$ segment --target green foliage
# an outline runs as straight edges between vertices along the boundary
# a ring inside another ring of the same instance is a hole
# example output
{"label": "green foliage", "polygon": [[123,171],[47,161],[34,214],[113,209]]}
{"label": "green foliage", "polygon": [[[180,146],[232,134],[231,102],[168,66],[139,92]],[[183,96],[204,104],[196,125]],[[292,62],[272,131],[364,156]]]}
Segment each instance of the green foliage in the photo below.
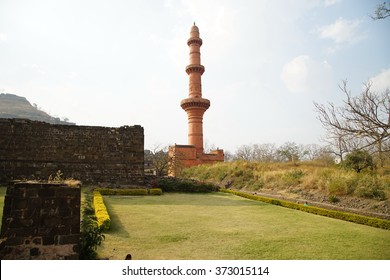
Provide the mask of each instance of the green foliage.
{"label": "green foliage", "polygon": [[85,199],[83,203],[82,219],[81,226],[80,249],[80,253],[79,258],[82,260],[92,260],[97,259],[97,253],[96,251],[98,246],[100,246],[102,242],[105,238],[105,236],[102,232],[102,229],[98,225],[92,204],[92,200],[91,196],[88,191],[85,195]]}
{"label": "green foliage", "polygon": [[354,195],[358,197],[374,199],[381,200],[385,200],[387,197],[385,191],[386,184],[386,179],[373,174],[353,173],[344,173],[333,177],[329,177],[327,184],[328,192],[331,195]]}
{"label": "green foliage", "polygon": [[93,194],[93,205],[95,212],[96,217],[98,226],[100,228],[104,231],[109,230],[111,224],[111,220],[103,200],[103,198],[100,192],[94,189]]}
{"label": "green foliage", "polygon": [[343,163],[343,166],[347,168],[355,170],[358,173],[365,169],[369,169],[373,170],[375,166],[374,164],[373,157],[366,151],[359,150],[355,150],[347,155]]}
{"label": "green foliage", "polygon": [[332,195],[345,195],[352,194],[354,191],[356,187],[357,182],[356,181],[357,177],[353,175],[351,176],[338,176],[330,177],[328,181],[328,193]]}
{"label": "green foliage", "polygon": [[217,191],[218,187],[213,184],[209,183],[200,182],[191,180],[187,180],[168,178],[160,178],[157,183],[158,187],[162,189],[162,191],[167,192],[182,192],[201,193]]}
{"label": "green foliage", "polygon": [[102,228],[97,225],[97,221],[92,219],[83,220],[84,228],[81,233],[80,246],[80,254],[79,258],[82,260],[92,260],[97,259],[97,253],[96,251],[98,246],[100,246],[102,242],[105,238],[105,235],[101,232],[103,232]]}
{"label": "green foliage", "polygon": [[357,188],[355,192],[359,197],[370,198],[381,200],[385,200],[386,199],[386,195],[384,191],[384,188],[379,180],[377,176],[362,174],[359,178]]}
{"label": "green foliage", "polygon": [[356,223],[390,230],[390,221],[376,218],[369,217],[333,210],[326,209],[310,206],[299,204],[292,202],[258,196],[250,194],[237,191],[229,190],[221,190],[224,192],[231,193],[243,197],[250,199],[264,202],[288,208],[294,209],[328,217],[339,219]]}
{"label": "green foliage", "polygon": [[305,175],[304,171],[303,171],[300,169],[292,169],[284,174],[282,178],[284,182],[288,185],[298,185],[301,181],[300,179]]}
{"label": "green foliage", "polygon": [[337,196],[332,195],[330,196],[329,196],[328,200],[330,201],[328,202],[335,203],[336,203],[340,201],[340,200]]}
{"label": "green foliage", "polygon": [[136,195],[134,196],[141,195],[139,196],[148,195],[162,195],[162,191],[160,188],[144,189],[122,189],[104,188],[96,188],[95,190],[100,192],[101,195]]}
{"label": "green foliage", "polygon": [[101,192],[99,193],[102,195],[148,195],[148,190],[146,189],[123,189],[105,188],[98,188],[94,190]]}
{"label": "green foliage", "polygon": [[152,195],[162,195],[163,193],[161,189],[159,188],[151,188],[153,189],[149,189],[149,194]]}

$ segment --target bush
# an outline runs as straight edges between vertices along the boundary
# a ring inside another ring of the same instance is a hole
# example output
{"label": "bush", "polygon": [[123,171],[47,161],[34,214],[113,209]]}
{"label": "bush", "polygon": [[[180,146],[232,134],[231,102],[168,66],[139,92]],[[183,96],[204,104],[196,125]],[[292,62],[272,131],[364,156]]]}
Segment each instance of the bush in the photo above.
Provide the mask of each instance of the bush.
{"label": "bush", "polygon": [[100,246],[102,242],[105,238],[105,235],[101,232],[103,232],[102,228],[98,226],[97,221],[91,218],[84,218],[83,221],[83,228],[81,232],[80,245],[80,253],[79,258],[82,260],[92,260],[97,259],[97,255],[96,251],[98,246]]}
{"label": "bush", "polygon": [[300,179],[305,175],[304,171],[303,171],[299,169],[294,169],[285,173],[282,177],[283,182],[288,185],[297,185],[300,183]]}
{"label": "bush", "polygon": [[152,195],[162,195],[163,192],[162,191],[160,188],[151,188],[153,189],[149,189],[149,194]]}
{"label": "bush", "polygon": [[148,195],[148,190],[146,189],[122,189],[104,188],[97,188],[96,191],[100,192],[100,194],[105,195]]}
{"label": "bush", "polygon": [[97,255],[96,251],[98,246],[100,246],[102,242],[105,238],[105,236],[102,232],[102,229],[98,225],[92,204],[91,194],[87,191],[85,194],[85,199],[83,203],[82,219],[81,224],[80,250],[79,255],[80,260],[92,260],[97,259]]}
{"label": "bush", "polygon": [[329,196],[328,200],[330,201],[328,202],[335,203],[336,203],[340,201],[340,200],[337,196],[332,195],[330,196]]}
{"label": "bush", "polygon": [[359,150],[355,150],[347,155],[343,164],[344,167],[352,169],[359,173],[363,170],[368,168],[372,170],[373,170],[375,166],[374,163],[372,156],[366,151]]}
{"label": "bush", "polygon": [[102,229],[103,231],[108,230],[109,230],[111,222],[110,217],[107,211],[106,207],[104,203],[103,198],[100,192],[95,190],[93,193],[93,204],[97,221],[98,227]]}
{"label": "bush", "polygon": [[353,194],[358,184],[359,178],[358,174],[355,173],[350,171],[346,172],[345,171],[343,172],[338,172],[333,176],[329,176],[326,182],[327,190],[328,190],[328,194],[333,195],[349,195]]}
{"label": "bush", "polygon": [[163,178],[158,181],[157,185],[161,188],[163,192],[182,192],[203,193],[217,191],[218,191],[218,187],[210,183],[198,182],[199,181],[188,180],[169,178]]}
{"label": "bush", "polygon": [[356,195],[360,197],[367,198],[371,198],[380,200],[384,200],[386,199],[386,195],[380,181],[377,176],[367,175],[361,175],[358,182],[358,186],[355,192]]}

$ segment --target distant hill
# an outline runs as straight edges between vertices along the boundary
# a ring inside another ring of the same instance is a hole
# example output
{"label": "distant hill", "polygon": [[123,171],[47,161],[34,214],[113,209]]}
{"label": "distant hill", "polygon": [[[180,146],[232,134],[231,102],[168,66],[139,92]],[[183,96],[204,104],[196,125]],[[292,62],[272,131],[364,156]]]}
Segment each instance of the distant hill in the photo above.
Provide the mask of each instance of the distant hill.
{"label": "distant hill", "polygon": [[0,93],[0,118],[20,118],[41,121],[53,124],[64,124],[71,125],[76,123],[66,122],[68,121],[63,121],[59,118],[53,117],[41,110],[34,106],[24,97],[18,96],[13,94],[5,93]]}

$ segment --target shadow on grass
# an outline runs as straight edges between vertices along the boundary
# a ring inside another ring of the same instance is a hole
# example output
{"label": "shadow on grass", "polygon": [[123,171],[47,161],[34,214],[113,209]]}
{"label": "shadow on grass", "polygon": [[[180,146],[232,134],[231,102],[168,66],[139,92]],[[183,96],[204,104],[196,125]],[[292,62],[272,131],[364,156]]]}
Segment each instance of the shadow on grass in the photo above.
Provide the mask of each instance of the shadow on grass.
{"label": "shadow on grass", "polygon": [[121,223],[119,216],[115,213],[114,209],[107,200],[106,202],[105,200],[105,204],[111,219],[111,224],[109,232],[111,234],[115,234],[121,237],[122,237],[126,238],[130,236],[128,232],[125,230],[125,226]]}

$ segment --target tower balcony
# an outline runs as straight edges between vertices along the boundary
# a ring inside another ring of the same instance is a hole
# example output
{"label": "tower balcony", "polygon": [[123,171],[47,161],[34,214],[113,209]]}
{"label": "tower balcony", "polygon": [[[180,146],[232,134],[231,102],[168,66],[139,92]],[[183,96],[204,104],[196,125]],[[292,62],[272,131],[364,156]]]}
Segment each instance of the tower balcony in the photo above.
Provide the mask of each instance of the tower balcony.
{"label": "tower balcony", "polygon": [[205,71],[205,67],[203,65],[197,64],[191,64],[186,66],[186,72],[187,74],[194,73],[200,73],[202,75]]}
{"label": "tower balcony", "polygon": [[198,44],[200,47],[202,44],[202,39],[198,37],[192,37],[187,40],[187,45],[190,46],[192,44]]}
{"label": "tower balcony", "polygon": [[187,98],[182,100],[180,106],[185,110],[187,110],[191,108],[203,109],[205,112],[210,106],[210,102],[208,99],[200,98]]}

